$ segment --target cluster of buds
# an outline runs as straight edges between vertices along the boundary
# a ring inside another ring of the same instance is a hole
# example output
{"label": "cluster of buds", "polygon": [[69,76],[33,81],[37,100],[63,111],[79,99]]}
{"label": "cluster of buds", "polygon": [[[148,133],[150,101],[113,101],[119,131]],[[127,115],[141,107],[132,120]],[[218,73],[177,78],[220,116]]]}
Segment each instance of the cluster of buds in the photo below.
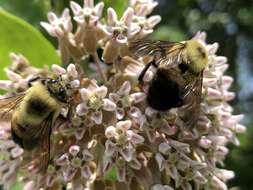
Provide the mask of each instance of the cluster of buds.
{"label": "cluster of buds", "polygon": [[[62,80],[70,87],[67,92],[73,99],[66,108],[62,108],[62,114],[67,120],[56,121],[51,136],[51,142],[50,163],[45,173],[40,172],[35,164],[39,158],[22,149],[11,140],[10,122],[0,123],[0,183],[8,190],[18,180],[23,183],[23,189],[27,190],[36,189],[56,189],[117,190],[136,190],[140,189],[165,190],[181,189],[185,190],[198,189],[227,189],[226,181],[234,177],[234,172],[218,168],[216,164],[222,164],[225,157],[229,152],[226,146],[229,142],[240,145],[235,134],[245,132],[245,127],[239,124],[243,115],[232,115],[233,109],[228,103],[236,95],[228,90],[234,79],[223,74],[228,67],[226,57],[216,55],[218,44],[205,44],[206,34],[202,32],[197,33],[194,38],[200,42],[207,49],[209,64],[204,72],[203,87],[203,99],[201,105],[201,114],[195,127],[186,129],[179,121],[178,116],[181,109],[173,109],[166,112],[158,112],[148,107],[145,101],[145,87],[140,89],[137,78],[145,64],[145,59],[134,59],[128,49],[129,40],[142,38],[153,32],[153,27],[161,20],[160,16],[148,16],[158,3],[151,0],[132,0],[120,20],[113,8],[107,8],[107,19],[102,19],[104,5],[103,1],[95,5],[93,0],[84,0],[83,7],[71,0],[70,4],[73,14],[73,19],[66,8],[59,19],[53,12],[48,14],[49,23],[44,22],[40,23],[48,32],[52,36],[58,39],[60,55],[64,66],[54,65],[50,68],[35,68],[21,55],[11,54],[13,64],[5,71],[9,80],[0,81],[0,88],[4,90],[9,94],[24,92],[28,87],[27,82],[35,76],[53,77],[52,75],[61,76]],[[146,73],[144,81],[148,84],[154,74],[151,70]],[[89,75],[83,64],[87,64],[96,71]],[[97,48],[101,48],[103,52],[100,58],[97,53]],[[77,28],[73,27],[72,21],[76,22]]]}

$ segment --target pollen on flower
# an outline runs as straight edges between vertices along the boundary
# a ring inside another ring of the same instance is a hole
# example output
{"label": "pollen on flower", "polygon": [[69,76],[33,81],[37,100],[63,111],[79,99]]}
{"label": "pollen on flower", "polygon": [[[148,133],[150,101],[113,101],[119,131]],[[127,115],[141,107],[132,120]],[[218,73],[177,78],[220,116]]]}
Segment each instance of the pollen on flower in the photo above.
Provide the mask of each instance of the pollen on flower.
{"label": "pollen on flower", "polygon": [[[12,139],[10,123],[0,123],[0,182],[6,190],[11,187],[17,179],[17,173],[22,175],[21,181],[24,189],[84,189],[95,190],[106,189],[114,189],[119,183],[130,189],[134,186],[138,189],[164,190],[185,189],[227,189],[226,181],[234,177],[234,172],[218,168],[229,152],[227,143],[239,144],[236,134],[245,132],[246,127],[238,123],[244,118],[241,114],[233,115],[233,108],[227,103],[235,97],[235,93],[228,90],[234,79],[224,74],[228,66],[226,57],[216,55],[219,43],[206,44],[206,33],[198,32],[193,38],[201,43],[206,49],[208,53],[208,66],[203,73],[202,99],[200,104],[201,112],[194,127],[188,128],[181,118],[185,111],[177,108],[162,112],[153,109],[147,105],[146,98],[147,90],[156,72],[155,68],[149,70],[144,76],[142,88],[138,81],[139,75],[148,62],[145,57],[136,58],[130,53],[128,46],[129,40],[142,38],[153,32],[153,28],[162,18],[158,15],[149,16],[158,3],[153,0],[130,0],[129,5],[120,18],[114,9],[109,7],[107,11],[107,18],[103,17],[104,2],[94,4],[94,0],[85,0],[82,6],[72,0],[70,4],[71,10],[65,9],[59,18],[52,11],[48,15],[49,23],[43,22],[41,24],[51,36],[57,38],[63,66],[53,64],[50,68],[39,68],[32,66],[26,58],[19,54],[11,53],[12,65],[6,69],[6,74],[9,80],[0,80],[0,88],[6,91],[5,97],[15,94],[29,92],[28,81],[34,77],[49,78],[56,77],[66,88],[66,95],[69,101],[61,107],[60,115],[53,124],[50,138],[50,160],[45,174],[37,167],[41,160],[40,149],[36,149],[31,153],[18,146]],[[96,68],[92,75],[87,68],[94,64]],[[97,47],[103,51],[100,58],[97,53]],[[108,180],[108,175],[113,174],[113,179]],[[89,63],[91,59],[95,64]]]}

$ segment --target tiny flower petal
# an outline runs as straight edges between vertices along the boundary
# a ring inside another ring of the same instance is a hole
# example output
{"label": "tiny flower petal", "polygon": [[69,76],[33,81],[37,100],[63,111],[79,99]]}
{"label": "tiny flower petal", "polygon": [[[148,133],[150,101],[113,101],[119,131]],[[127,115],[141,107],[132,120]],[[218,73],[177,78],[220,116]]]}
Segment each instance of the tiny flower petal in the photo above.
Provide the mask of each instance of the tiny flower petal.
{"label": "tiny flower petal", "polygon": [[132,124],[131,120],[128,120],[124,121],[120,121],[116,124],[116,128],[121,129],[121,130],[126,132],[129,128],[130,130],[130,128]]}
{"label": "tiny flower petal", "polygon": [[78,77],[78,73],[74,64],[69,64],[68,68],[67,66],[67,71],[70,76],[74,78],[77,78]]}
{"label": "tiny flower petal", "polygon": [[108,99],[103,99],[103,109],[107,111],[114,111],[116,108],[116,104],[111,101]]}
{"label": "tiny flower petal", "polygon": [[97,111],[97,112],[92,113],[91,118],[96,124],[101,124],[102,122],[103,116],[101,111]]}

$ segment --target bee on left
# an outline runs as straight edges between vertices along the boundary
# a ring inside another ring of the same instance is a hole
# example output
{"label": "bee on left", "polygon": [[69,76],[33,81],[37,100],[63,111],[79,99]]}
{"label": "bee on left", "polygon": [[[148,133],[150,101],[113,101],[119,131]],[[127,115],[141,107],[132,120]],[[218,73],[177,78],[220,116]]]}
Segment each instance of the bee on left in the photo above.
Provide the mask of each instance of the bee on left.
{"label": "bee on left", "polygon": [[55,79],[49,78],[44,78],[36,77],[38,78],[31,79],[28,83],[29,88],[25,92],[21,93],[8,97],[0,99],[0,113],[2,120],[11,120],[11,132],[14,142],[21,146],[25,150],[31,150],[38,149],[41,154],[40,165],[40,169],[45,172],[50,160],[50,138],[53,125],[60,114],[62,106],[68,102],[67,91],[66,86],[60,78]]}

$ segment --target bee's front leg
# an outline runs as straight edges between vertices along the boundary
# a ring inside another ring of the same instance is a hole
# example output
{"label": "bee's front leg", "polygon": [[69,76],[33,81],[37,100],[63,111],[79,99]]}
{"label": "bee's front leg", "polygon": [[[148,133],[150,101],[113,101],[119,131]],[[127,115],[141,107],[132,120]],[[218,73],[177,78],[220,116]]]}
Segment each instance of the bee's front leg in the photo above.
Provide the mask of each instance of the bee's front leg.
{"label": "bee's front leg", "polygon": [[138,78],[139,82],[142,83],[143,83],[143,79],[145,75],[145,74],[151,65],[155,67],[156,69],[158,66],[155,60],[152,60],[152,61],[145,65],[144,69],[142,70]]}

